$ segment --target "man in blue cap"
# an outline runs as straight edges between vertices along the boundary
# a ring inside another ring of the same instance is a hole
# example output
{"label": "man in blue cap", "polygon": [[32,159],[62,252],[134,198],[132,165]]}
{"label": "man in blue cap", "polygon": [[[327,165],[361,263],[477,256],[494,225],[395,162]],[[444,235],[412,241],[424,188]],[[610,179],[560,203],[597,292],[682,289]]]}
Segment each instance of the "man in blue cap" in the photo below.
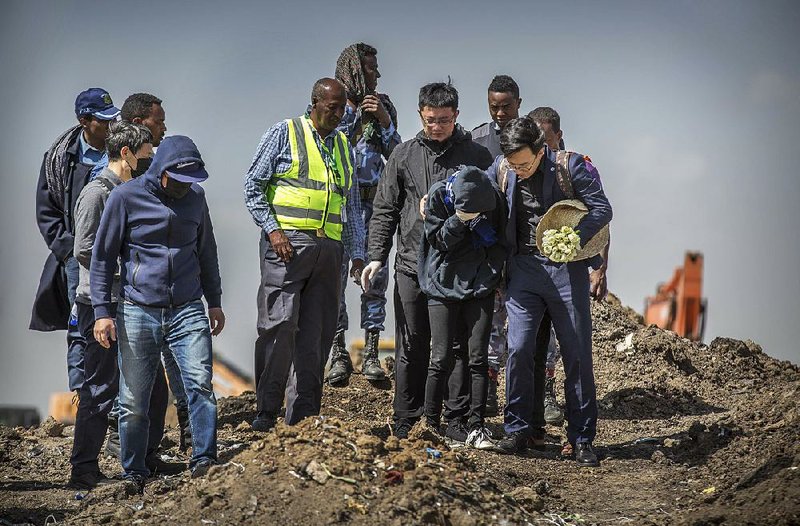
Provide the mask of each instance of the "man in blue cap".
{"label": "man in blue cap", "polygon": [[116,119],[120,114],[107,91],[101,88],[90,88],[80,93],[75,100],[75,115],[79,123],[60,135],[44,155],[37,186],[36,203],[37,224],[50,252],[42,273],[34,304],[29,328],[38,331],[68,330],[67,340],[68,344],[67,358],[69,389],[78,393],[84,380],[83,365],[83,352],[85,341],[78,329],[77,317],[73,309],[79,277],[79,265],[73,256],[74,236],[74,223],[73,214],[76,201],[82,189],[88,182],[94,165],[103,157],[109,122]]}
{"label": "man in blue cap", "polygon": [[[146,464],[149,398],[165,346],[174,356],[180,370],[189,403],[189,415],[192,432],[192,454],[190,465],[193,477],[203,476],[216,461],[216,401],[212,386],[212,355],[211,336],[219,334],[224,327],[225,317],[221,308],[221,287],[215,238],[203,189],[197,183],[209,178],[201,156],[192,140],[184,136],[171,136],[163,140],[147,173],[119,187],[109,196],[98,230],[90,266],[91,298],[95,314],[94,337],[100,345],[109,349],[112,340],[118,340],[120,377],[120,420],[121,462],[131,491],[142,493],[146,476],[150,474]],[[121,265],[120,276],[121,289],[115,325],[111,293],[118,257]],[[202,301],[203,296],[208,304],[208,316]]]}

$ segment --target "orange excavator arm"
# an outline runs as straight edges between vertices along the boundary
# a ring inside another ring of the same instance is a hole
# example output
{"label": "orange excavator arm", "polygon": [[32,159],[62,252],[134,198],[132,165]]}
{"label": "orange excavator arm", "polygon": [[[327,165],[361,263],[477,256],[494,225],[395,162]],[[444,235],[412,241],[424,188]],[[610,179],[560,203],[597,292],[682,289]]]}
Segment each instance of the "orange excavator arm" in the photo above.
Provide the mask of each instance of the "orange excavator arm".
{"label": "orange excavator arm", "polygon": [[669,282],[658,286],[655,296],[646,298],[644,315],[646,324],[654,324],[664,329],[671,330],[682,336],[695,341],[701,341],[704,333],[707,302],[702,296],[703,266],[703,255],[698,252],[686,252],[684,261],[684,265],[676,269],[672,278]]}

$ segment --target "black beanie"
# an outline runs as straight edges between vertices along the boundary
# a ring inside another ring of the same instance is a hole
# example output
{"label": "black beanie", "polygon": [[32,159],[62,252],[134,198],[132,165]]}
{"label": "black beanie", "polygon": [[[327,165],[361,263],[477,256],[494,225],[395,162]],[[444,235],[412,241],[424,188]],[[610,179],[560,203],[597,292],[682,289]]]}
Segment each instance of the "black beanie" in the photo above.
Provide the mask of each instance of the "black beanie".
{"label": "black beanie", "polygon": [[452,184],[454,209],[469,213],[482,213],[494,210],[497,205],[494,187],[491,181],[485,172],[474,166],[463,166],[456,174]]}

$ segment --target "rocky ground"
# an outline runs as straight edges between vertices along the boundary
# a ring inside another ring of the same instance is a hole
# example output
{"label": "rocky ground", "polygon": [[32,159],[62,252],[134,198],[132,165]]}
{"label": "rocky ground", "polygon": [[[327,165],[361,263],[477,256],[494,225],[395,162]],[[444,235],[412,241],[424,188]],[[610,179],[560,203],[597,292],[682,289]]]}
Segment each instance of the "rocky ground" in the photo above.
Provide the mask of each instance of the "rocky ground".
{"label": "rocky ground", "polygon": [[[636,314],[613,301],[593,306],[595,367],[601,416],[596,444],[604,461],[598,469],[578,469],[574,462],[558,457],[565,431],[551,426],[547,450],[515,457],[464,449],[452,450],[424,430],[415,429],[408,441],[390,437],[391,384],[373,386],[357,375],[346,388],[326,388],[322,416],[263,435],[249,430],[256,403],[252,394],[220,400],[220,464],[203,479],[193,480],[186,475],[153,479],[142,496],[126,497],[119,484],[86,493],[65,489],[72,430],[50,421],[36,429],[0,428],[0,524],[337,524],[597,524],[771,524],[800,524],[800,413],[797,408],[800,368],[765,355],[756,343],[719,338],[706,347],[653,327],[642,327]],[[175,429],[170,429],[164,444],[164,455],[180,458]],[[112,459],[102,460],[107,474],[120,471]],[[501,418],[493,418],[490,424],[499,431]]]}

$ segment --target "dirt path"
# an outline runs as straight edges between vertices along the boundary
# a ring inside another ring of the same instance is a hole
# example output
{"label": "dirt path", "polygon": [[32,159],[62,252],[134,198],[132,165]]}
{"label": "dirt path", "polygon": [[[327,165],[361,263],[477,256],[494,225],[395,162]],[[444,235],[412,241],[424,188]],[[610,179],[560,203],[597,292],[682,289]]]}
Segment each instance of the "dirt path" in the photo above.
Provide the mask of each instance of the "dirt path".
{"label": "dirt path", "polygon": [[[264,435],[251,432],[247,423],[254,414],[253,394],[220,401],[220,458],[224,465],[213,468],[205,480],[190,480],[187,475],[153,480],[142,497],[126,497],[116,485],[86,494],[65,489],[72,432],[45,426],[36,430],[0,429],[0,524],[162,524],[415,524],[800,524],[800,418],[797,407],[800,373],[797,366],[767,357],[755,343],[718,339],[708,346],[693,344],[670,333],[638,325],[635,314],[617,305],[594,306],[595,363],[601,419],[596,443],[604,461],[599,469],[581,469],[558,455],[564,436],[562,428],[549,427],[548,450],[514,457],[462,449],[451,451],[434,437],[415,428],[412,441],[390,439],[387,423],[391,410],[391,385],[373,386],[357,375],[348,387],[325,390],[323,418],[311,418],[292,428],[280,425],[275,432]],[[175,431],[170,429],[165,454],[177,456]],[[120,468],[106,458],[102,469],[113,474]],[[501,418],[492,418],[489,424],[499,429]]]}

